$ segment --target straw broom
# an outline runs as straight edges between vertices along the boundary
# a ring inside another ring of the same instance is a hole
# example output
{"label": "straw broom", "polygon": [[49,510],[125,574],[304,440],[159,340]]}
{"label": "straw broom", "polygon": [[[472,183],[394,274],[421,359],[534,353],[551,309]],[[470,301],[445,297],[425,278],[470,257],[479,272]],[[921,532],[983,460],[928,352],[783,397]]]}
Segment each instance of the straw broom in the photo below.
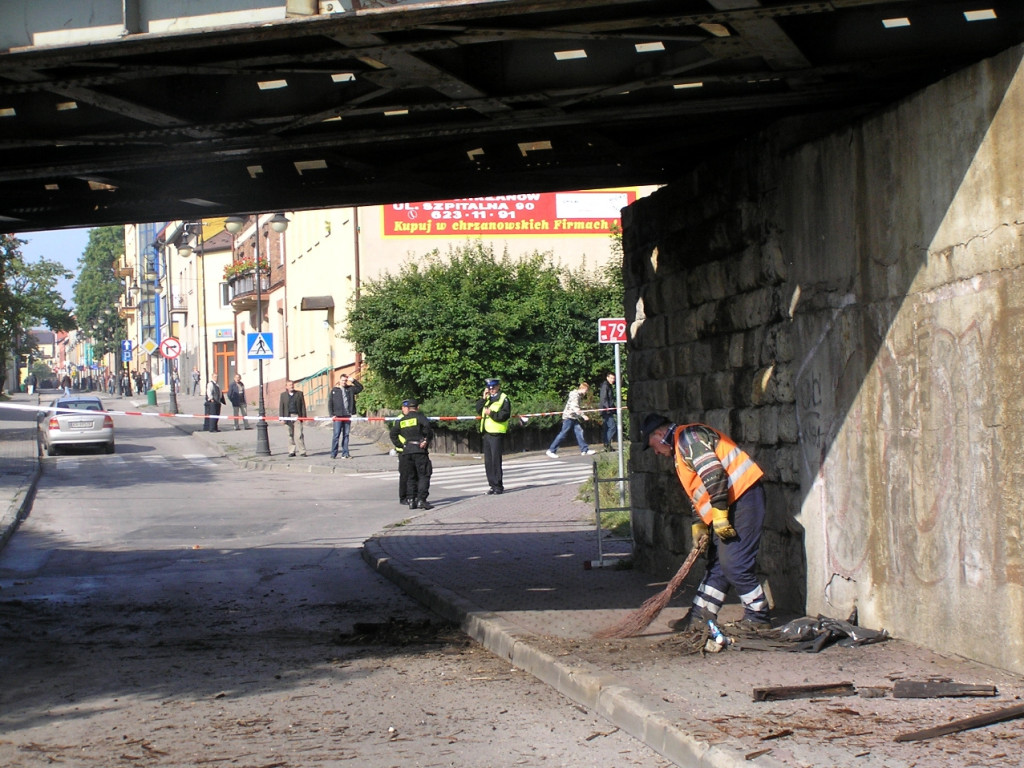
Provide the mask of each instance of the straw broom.
{"label": "straw broom", "polygon": [[645,601],[639,609],[631,613],[615,624],[598,631],[593,636],[599,639],[626,638],[637,635],[647,628],[668,604],[685,579],[697,558],[706,550],[708,543],[708,534],[704,534],[694,545],[686,560],[661,593],[655,595]]}

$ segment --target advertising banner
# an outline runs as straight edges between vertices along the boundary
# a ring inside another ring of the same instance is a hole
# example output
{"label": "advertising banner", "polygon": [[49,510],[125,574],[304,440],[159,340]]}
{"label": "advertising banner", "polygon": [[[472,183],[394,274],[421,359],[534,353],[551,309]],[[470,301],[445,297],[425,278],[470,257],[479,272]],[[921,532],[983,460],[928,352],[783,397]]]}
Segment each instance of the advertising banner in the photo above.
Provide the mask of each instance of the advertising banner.
{"label": "advertising banner", "polygon": [[620,210],[636,200],[638,191],[634,188],[545,193],[532,193],[412,203],[399,203],[383,206],[383,238],[518,236],[546,237],[557,236],[607,236],[620,224]]}

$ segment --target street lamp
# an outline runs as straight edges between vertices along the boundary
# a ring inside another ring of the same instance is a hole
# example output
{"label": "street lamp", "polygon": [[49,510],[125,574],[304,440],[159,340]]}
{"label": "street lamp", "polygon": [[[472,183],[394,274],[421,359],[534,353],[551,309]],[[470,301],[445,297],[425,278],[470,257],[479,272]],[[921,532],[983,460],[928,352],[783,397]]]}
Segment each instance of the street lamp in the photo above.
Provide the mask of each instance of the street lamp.
{"label": "street lamp", "polygon": [[[142,315],[141,298],[142,292],[137,280],[133,280],[132,286],[129,291],[133,301],[133,305],[136,309],[136,314],[134,326],[136,337],[133,341],[135,350],[141,349],[142,331]],[[141,353],[135,355],[136,373],[138,373],[141,357]],[[126,370],[129,375],[129,382],[132,380],[130,363],[126,363]]]}
{"label": "street lamp", "polygon": [[[158,303],[165,294],[167,303],[167,338],[174,337],[173,319],[174,311],[174,296],[172,286],[171,268],[169,251],[165,251],[164,260],[162,266],[166,288],[158,280],[157,287]],[[178,413],[177,395],[175,384],[175,368],[177,364],[176,360],[169,359],[161,352],[164,362],[164,377],[165,383],[169,383],[170,388],[169,397],[169,411],[174,414]]]}
{"label": "street lamp", "polygon": [[[263,360],[261,357],[258,361],[258,383],[259,389],[256,455],[265,456],[271,456],[265,410]],[[255,248],[255,265],[254,269],[257,295],[257,334],[262,334],[262,282],[260,272],[260,230],[259,213],[256,217]],[[287,229],[289,221],[280,211],[269,220],[270,227],[277,233],[282,233]],[[225,219],[225,227],[230,234],[236,235],[242,230],[245,220],[240,217],[233,216]],[[269,245],[267,249],[269,261]]]}
{"label": "street lamp", "polygon": [[[199,221],[185,224],[185,231],[186,235],[178,246],[178,254],[186,259],[196,250],[201,258],[200,265],[200,286],[202,297],[202,320],[203,356],[205,379],[208,385],[210,378],[209,363],[208,328],[205,281],[205,254],[203,237],[204,231],[203,222]],[[194,234],[197,236],[197,246],[194,250],[187,239]]]}

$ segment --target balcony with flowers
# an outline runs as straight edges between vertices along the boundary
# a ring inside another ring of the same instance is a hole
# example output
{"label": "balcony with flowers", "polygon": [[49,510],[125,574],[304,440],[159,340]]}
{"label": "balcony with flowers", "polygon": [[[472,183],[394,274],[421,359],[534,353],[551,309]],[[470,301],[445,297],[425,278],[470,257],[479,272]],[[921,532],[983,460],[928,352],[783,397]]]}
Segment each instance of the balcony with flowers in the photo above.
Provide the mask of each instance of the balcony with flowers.
{"label": "balcony with flowers", "polygon": [[[255,308],[257,301],[256,271],[257,265],[255,258],[250,257],[233,261],[224,267],[224,278],[228,285],[228,296],[233,308],[238,312]],[[259,261],[260,283],[260,292],[267,292],[269,288],[270,274],[269,262],[261,257]]]}

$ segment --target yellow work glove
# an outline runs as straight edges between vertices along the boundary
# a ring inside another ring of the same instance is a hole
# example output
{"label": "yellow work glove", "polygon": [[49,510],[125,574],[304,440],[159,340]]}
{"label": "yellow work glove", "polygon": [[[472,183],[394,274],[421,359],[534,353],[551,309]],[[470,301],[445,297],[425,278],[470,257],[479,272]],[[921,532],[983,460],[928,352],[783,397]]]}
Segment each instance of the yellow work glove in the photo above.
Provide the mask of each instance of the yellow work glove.
{"label": "yellow work glove", "polygon": [[693,523],[691,527],[692,541],[695,546],[700,541],[702,536],[708,534],[709,530],[707,525],[701,520]]}
{"label": "yellow work glove", "polygon": [[722,540],[733,538],[738,535],[730,522],[728,516],[728,509],[720,509],[714,508],[712,511],[712,526],[715,533]]}

